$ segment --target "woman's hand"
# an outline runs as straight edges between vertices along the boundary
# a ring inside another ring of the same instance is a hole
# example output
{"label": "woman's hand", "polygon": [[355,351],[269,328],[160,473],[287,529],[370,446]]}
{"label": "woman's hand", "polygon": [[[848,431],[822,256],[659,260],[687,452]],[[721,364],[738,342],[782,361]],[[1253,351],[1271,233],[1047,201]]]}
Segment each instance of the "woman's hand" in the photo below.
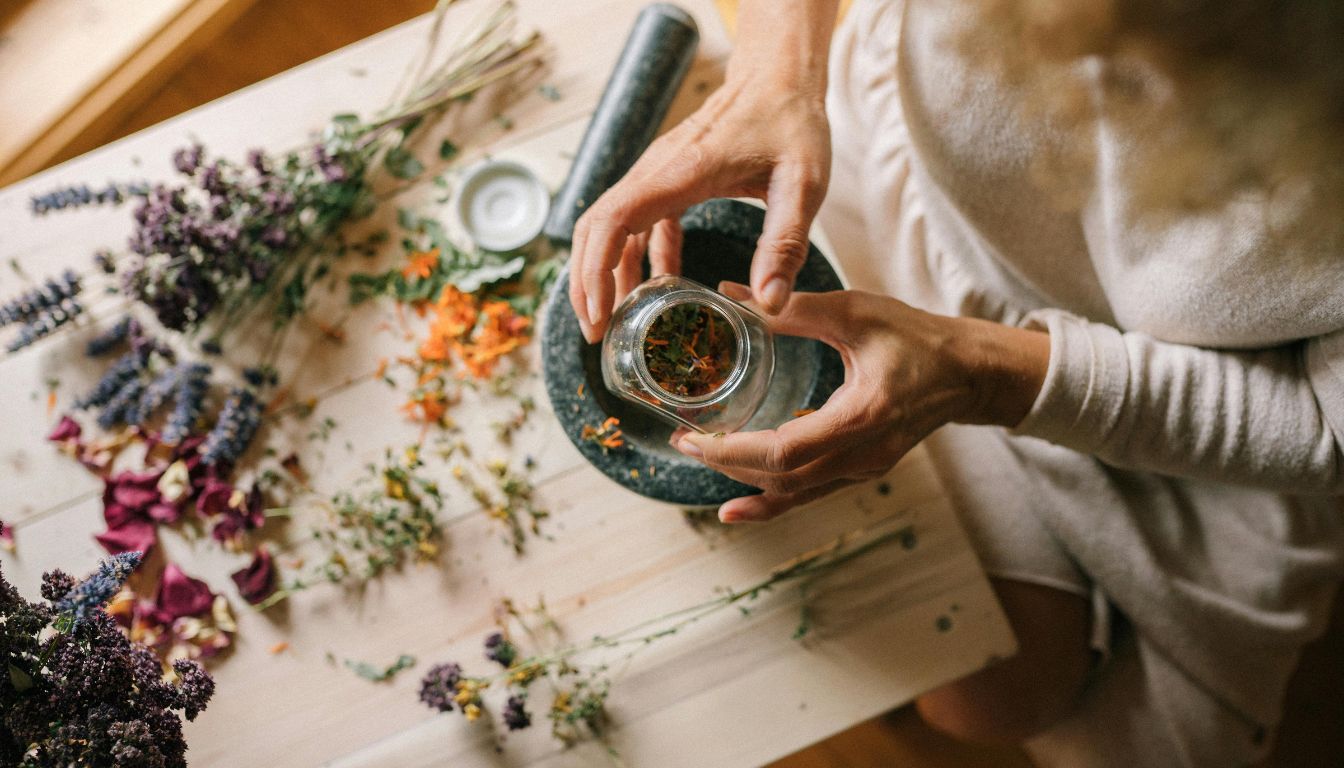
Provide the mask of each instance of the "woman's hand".
{"label": "woman's hand", "polygon": [[831,162],[829,128],[824,110],[826,53],[836,10],[835,0],[744,0],[741,16],[741,34],[723,86],[695,113],[654,142],[624,178],[593,203],[576,224],[570,267],[570,299],[588,342],[600,341],[613,308],[641,281],[642,260],[647,250],[653,275],[680,272],[681,244],[680,217],[688,207],[711,197],[755,197],[767,202],[767,215],[751,268],[751,282],[758,306],[770,315],[783,308],[807,253],[809,228],[825,195]]}
{"label": "woman's hand", "polygon": [[[778,429],[714,436],[680,430],[671,438],[676,449],[739,481],[763,489],[763,494],[734,499],[720,508],[723,522],[766,520],[848,484],[881,476],[930,432],[949,422],[1015,425],[1028,413],[1044,380],[1050,352],[1047,334],[974,319],[945,317],[916,310],[893,298],[857,291],[838,291],[820,294],[795,293],[771,324],[776,333],[817,339],[839,350],[845,366],[845,382],[821,409],[782,424]],[[719,289],[739,301],[751,301],[748,287],[726,282]]]}

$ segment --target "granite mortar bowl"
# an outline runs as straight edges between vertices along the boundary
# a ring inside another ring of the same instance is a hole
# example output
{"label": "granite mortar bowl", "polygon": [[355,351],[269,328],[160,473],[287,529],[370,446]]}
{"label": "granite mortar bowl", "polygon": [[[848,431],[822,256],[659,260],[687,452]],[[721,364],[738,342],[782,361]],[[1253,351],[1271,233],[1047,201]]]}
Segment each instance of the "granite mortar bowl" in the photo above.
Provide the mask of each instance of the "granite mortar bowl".
{"label": "granite mortar bowl", "polygon": [[[620,399],[604,387],[600,365],[600,344],[586,344],[568,298],[566,269],[546,302],[542,322],[542,352],[544,381],[551,405],[567,436],[590,463],[617,483],[648,498],[688,506],[713,506],[759,490],[739,483],[677,452],[667,443],[674,427],[636,405]],[[712,288],[724,280],[748,283],[751,259],[764,222],[764,210],[745,202],[716,198],[692,207],[682,218],[684,234],[682,275]],[[766,400],[744,430],[770,429],[792,418],[797,410],[819,408],[843,382],[844,372],[839,352],[816,340],[775,335],[776,368]],[[810,243],[807,260],[797,279],[795,290],[817,292],[842,289],[841,278],[816,245]],[[599,445],[579,438],[584,424],[597,426],[610,416],[618,417],[626,445],[604,452]]]}

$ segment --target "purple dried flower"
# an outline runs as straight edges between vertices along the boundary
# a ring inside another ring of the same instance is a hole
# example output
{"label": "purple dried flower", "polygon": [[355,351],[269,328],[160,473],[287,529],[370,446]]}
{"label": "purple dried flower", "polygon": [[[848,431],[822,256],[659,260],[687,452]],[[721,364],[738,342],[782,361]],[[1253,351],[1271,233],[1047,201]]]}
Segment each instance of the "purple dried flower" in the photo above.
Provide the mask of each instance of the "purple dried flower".
{"label": "purple dried flower", "polygon": [[264,151],[258,148],[253,148],[247,152],[246,159],[248,165],[253,168],[258,175],[264,177],[269,176],[271,172],[269,165],[269,161]]}
{"label": "purple dried flower", "polygon": [[484,644],[486,651],[485,655],[487,659],[494,661],[506,668],[510,667],[517,658],[517,648],[499,632],[494,632],[486,638]]}
{"label": "purple dried flower", "polygon": [[179,678],[175,707],[182,709],[187,720],[192,721],[203,710],[215,691],[215,683],[199,662],[191,660],[180,659],[173,662],[173,668]]}
{"label": "purple dried flower", "polygon": [[45,311],[58,308],[76,297],[82,288],[79,276],[70,270],[66,270],[59,278],[48,278],[43,285],[31,289],[0,306],[0,327],[15,323],[25,323],[35,320]]}
{"label": "purple dried flower", "polygon": [[126,381],[107,403],[97,417],[97,423],[104,429],[110,429],[122,424],[137,425],[132,419],[145,388],[143,380],[138,377]]}
{"label": "purple dried flower", "polygon": [[174,152],[172,158],[174,167],[181,173],[189,176],[193,175],[200,166],[203,158],[204,150],[201,144],[197,143],[188,147],[180,148]]}
{"label": "purple dried flower", "polygon": [[120,391],[127,382],[140,376],[146,361],[143,355],[132,350],[119,357],[100,379],[92,390],[82,398],[76,401],[76,408],[83,409],[104,406]]}
{"label": "purple dried flower", "polygon": [[104,355],[121,345],[132,333],[133,329],[139,331],[138,322],[132,316],[123,316],[119,321],[90,340],[86,346],[85,355],[91,357],[96,357]]}
{"label": "purple dried flower", "polygon": [[262,405],[250,388],[233,388],[214,425],[200,449],[201,460],[204,465],[232,464],[243,454],[259,427]]}
{"label": "purple dried flower", "polygon": [[76,300],[70,299],[57,306],[46,308],[21,328],[19,334],[7,347],[8,352],[15,352],[50,334],[83,313],[83,306]]}
{"label": "purple dried flower", "polygon": [[42,597],[51,602],[57,601],[74,589],[77,583],[72,576],[58,569],[43,574],[41,592]]}
{"label": "purple dried flower", "polygon": [[457,692],[458,683],[462,680],[462,668],[456,663],[434,665],[422,679],[419,698],[426,706],[439,712],[452,712],[454,698]]}
{"label": "purple dried flower", "polygon": [[191,433],[200,417],[209,385],[210,366],[200,363],[190,363],[180,373],[174,408],[168,419],[162,434],[162,440],[169,444],[178,444]]}
{"label": "purple dried flower", "polygon": [[102,273],[110,275],[115,273],[116,267],[113,255],[109,250],[101,249],[94,253],[92,259],[95,265]]}
{"label": "purple dried flower", "polygon": [[158,409],[162,406],[178,387],[184,370],[183,366],[173,366],[161,371],[144,389],[135,407],[128,413],[127,422],[134,425],[140,425],[149,420]]}
{"label": "purple dried flower", "polygon": [[101,609],[120,590],[126,579],[139,564],[142,557],[142,552],[128,552],[113,556],[102,563],[98,571],[72,589],[54,605],[57,611],[70,618],[74,627],[80,626]]}
{"label": "purple dried flower", "polygon": [[502,713],[502,720],[510,731],[523,729],[531,726],[531,717],[525,708],[525,698],[515,695],[508,699]]}
{"label": "purple dried flower", "polygon": [[144,194],[145,185],[141,183],[120,184],[116,183],[109,183],[102,188],[94,189],[86,184],[61,188],[31,198],[31,208],[34,214],[40,216],[54,210],[107,204],[114,205],[122,203],[127,197]]}

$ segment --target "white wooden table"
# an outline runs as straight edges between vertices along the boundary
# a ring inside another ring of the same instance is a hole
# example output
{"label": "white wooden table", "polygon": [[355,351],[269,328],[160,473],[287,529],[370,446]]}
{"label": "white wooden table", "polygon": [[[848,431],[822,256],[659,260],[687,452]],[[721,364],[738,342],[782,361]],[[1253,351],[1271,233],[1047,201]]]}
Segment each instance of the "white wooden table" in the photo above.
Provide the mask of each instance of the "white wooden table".
{"label": "white wooden table", "polygon": [[[889,496],[860,485],[765,525],[702,533],[687,526],[677,508],[643,499],[606,480],[582,461],[547,410],[539,379],[528,380],[540,410],[508,450],[494,443],[487,426],[512,406],[471,396],[452,412],[467,434],[502,458],[535,457],[539,499],[554,515],[521,557],[500,542],[500,528],[460,494],[449,497],[448,552],[441,567],[412,567],[376,582],[358,598],[333,587],[314,587],[265,615],[247,610],[226,576],[247,558],[164,531],[159,539],[170,557],[232,598],[241,625],[234,652],[213,666],[219,693],[207,712],[187,729],[192,764],[214,766],[580,766],[607,761],[596,744],[561,750],[540,725],[510,737],[504,754],[494,752],[488,730],[454,715],[435,715],[416,701],[418,677],[430,663],[455,659],[484,672],[480,641],[492,628],[492,608],[502,596],[528,604],[540,594],[571,639],[610,631],[712,597],[715,587],[748,585],[791,558],[854,530],[914,526],[915,547],[885,547],[824,582],[813,599],[819,625],[804,644],[791,639],[799,608],[792,591],[781,591],[746,618],[730,610],[650,647],[617,679],[608,705],[615,727],[611,740],[628,766],[757,766],[807,745],[1015,651],[1010,631],[921,450],[915,451],[888,476]],[[94,248],[121,245],[130,228],[128,211],[98,209],[31,218],[29,196],[66,183],[169,177],[169,152],[195,136],[216,153],[239,158],[250,146],[296,146],[333,113],[380,107],[424,36],[419,19],[0,191],[0,266],[13,259],[36,278],[70,266],[83,271]],[[100,481],[43,441],[55,417],[46,412],[44,380],[59,376],[62,408],[86,389],[102,367],[81,361],[83,330],[61,334],[0,360],[0,518],[17,525],[18,553],[1,555],[6,574],[33,597],[42,571],[56,566],[83,573],[103,554],[90,535],[101,529]],[[522,18],[543,30],[554,49],[547,79],[563,96],[555,103],[531,93],[509,111],[513,130],[492,123],[468,137],[449,120],[425,146],[448,134],[463,148],[462,164],[486,153],[521,160],[555,188],[641,3],[633,0],[522,0]],[[319,461],[301,423],[263,433],[281,453],[299,450],[319,489],[339,488],[388,447],[411,444],[420,430],[397,416],[402,394],[367,376],[378,359],[406,351],[406,341],[373,330],[392,310],[376,302],[357,311],[347,343],[335,346],[314,332],[292,333],[282,360],[296,397],[321,396],[313,420],[331,416],[338,424]],[[685,116],[719,79],[728,45],[710,0],[683,0],[702,25],[701,53],[669,120]],[[385,663],[406,652],[421,662],[389,683],[373,684],[328,661],[327,655]],[[433,211],[431,184],[397,201]],[[24,286],[7,266],[0,267],[0,298]],[[282,640],[290,650],[269,653]]]}

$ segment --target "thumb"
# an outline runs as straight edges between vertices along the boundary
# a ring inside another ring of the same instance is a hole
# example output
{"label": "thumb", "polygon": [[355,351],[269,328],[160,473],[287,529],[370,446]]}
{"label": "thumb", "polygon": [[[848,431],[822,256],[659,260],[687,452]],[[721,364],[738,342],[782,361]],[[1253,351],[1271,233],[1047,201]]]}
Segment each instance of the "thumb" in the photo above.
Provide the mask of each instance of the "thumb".
{"label": "thumb", "polygon": [[[844,336],[844,329],[850,314],[850,291],[832,291],[823,293],[803,292],[792,292],[782,309],[768,321],[773,333],[819,340],[836,347],[839,339]],[[758,312],[761,308],[755,300],[749,287],[736,282],[724,281],[718,284],[718,291]]]}
{"label": "thumb", "polygon": [[762,233],[758,241],[751,268],[751,283],[755,297],[762,310],[772,315],[781,311],[789,297],[796,277],[806,260],[810,243],[808,235],[812,221],[820,205],[820,198],[815,185],[805,180],[802,172],[789,170],[780,167],[772,177],[767,194],[767,209]]}

